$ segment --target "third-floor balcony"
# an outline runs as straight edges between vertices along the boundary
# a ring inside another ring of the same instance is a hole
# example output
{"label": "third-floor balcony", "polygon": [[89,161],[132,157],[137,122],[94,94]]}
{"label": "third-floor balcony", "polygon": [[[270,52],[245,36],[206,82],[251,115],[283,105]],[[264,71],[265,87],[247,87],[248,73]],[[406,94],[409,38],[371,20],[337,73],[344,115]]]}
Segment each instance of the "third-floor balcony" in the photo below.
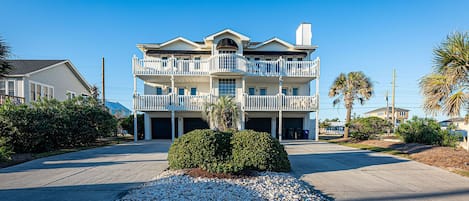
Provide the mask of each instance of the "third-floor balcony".
{"label": "third-floor balcony", "polygon": [[237,74],[251,76],[275,76],[298,77],[317,77],[320,63],[318,58],[312,61],[287,61],[283,59],[279,59],[274,61],[261,61],[263,60],[249,61],[245,57],[235,54],[218,54],[206,59],[198,60],[184,60],[172,58],[166,59],[139,59],[136,57],[133,58],[132,66],[134,75],[140,76],[149,75],[185,75],[189,76],[200,75],[223,74]]}

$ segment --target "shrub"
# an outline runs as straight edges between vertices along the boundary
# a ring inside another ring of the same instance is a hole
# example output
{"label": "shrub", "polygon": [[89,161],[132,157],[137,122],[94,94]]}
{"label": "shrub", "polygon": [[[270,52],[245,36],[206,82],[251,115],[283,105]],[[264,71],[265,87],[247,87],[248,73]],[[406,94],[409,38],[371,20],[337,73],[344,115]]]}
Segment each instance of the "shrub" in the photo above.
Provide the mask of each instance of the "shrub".
{"label": "shrub", "polygon": [[195,168],[214,163],[223,163],[229,160],[231,153],[230,141],[231,133],[222,133],[207,129],[203,130],[194,130],[176,139],[169,149],[168,155],[169,167],[172,169]]}
{"label": "shrub", "polygon": [[0,141],[0,161],[6,161],[10,159],[11,154],[13,154],[11,143],[10,139],[12,138],[10,137],[16,134],[16,128],[14,128],[11,124],[6,121],[0,116],[0,134],[1,132]]}
{"label": "shrub", "polygon": [[391,124],[385,120],[378,117],[367,117],[365,118],[359,118],[355,119],[350,122],[350,127],[351,137],[357,140],[367,140],[379,134],[385,133],[386,132],[391,128]]}
{"label": "shrub", "polygon": [[[122,128],[122,129],[127,130],[128,133],[130,134],[134,134],[134,117],[135,116],[131,115],[126,118],[122,119],[121,119],[119,123]],[[144,115],[142,114],[137,114],[137,127],[138,139],[144,139]]]}
{"label": "shrub", "polygon": [[168,156],[169,165],[171,169],[200,168],[213,173],[234,173],[245,170],[272,171],[290,171],[290,163],[283,146],[276,139],[271,137],[269,134],[247,130],[238,132],[233,134],[229,133],[224,133],[211,130],[195,130],[175,140],[169,149]]}
{"label": "shrub", "polygon": [[2,132],[0,135],[9,138],[15,152],[19,153],[40,152],[56,150],[62,148],[70,148],[87,145],[94,142],[99,137],[109,136],[116,131],[117,123],[113,116],[108,113],[95,99],[79,97],[72,100],[61,102],[54,100],[43,100],[36,102],[29,106],[25,105],[19,105],[5,104],[0,107],[0,114],[17,132],[13,135],[8,135]]}
{"label": "shrub", "polygon": [[413,117],[412,119],[404,123],[400,124],[396,131],[396,133],[402,137],[406,143],[417,143],[433,145],[446,146],[456,146],[458,135],[451,133],[451,131],[441,129],[437,121],[433,119]]}
{"label": "shrub", "polygon": [[250,130],[246,130],[235,133],[233,136],[231,144],[232,144],[233,164],[235,164],[243,169],[266,171],[277,171],[288,172],[291,168],[287,153],[277,139],[271,137],[268,133],[262,132],[257,132]]}

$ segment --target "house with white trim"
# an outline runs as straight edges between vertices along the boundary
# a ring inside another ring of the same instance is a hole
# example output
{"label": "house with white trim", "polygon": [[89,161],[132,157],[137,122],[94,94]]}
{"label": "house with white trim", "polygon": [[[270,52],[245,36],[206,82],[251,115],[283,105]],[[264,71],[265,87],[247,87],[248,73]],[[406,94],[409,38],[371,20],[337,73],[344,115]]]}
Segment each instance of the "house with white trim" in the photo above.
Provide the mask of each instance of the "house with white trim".
{"label": "house with white trim", "polygon": [[81,95],[90,96],[90,86],[74,65],[68,60],[6,60],[12,67],[11,71],[1,79],[0,77],[0,104],[4,103],[6,99],[9,99],[15,103],[28,103],[36,101],[42,98],[56,99],[60,101],[66,100]]}
{"label": "house with white trim", "polygon": [[[240,120],[237,124],[239,130],[248,129],[267,132],[279,139],[300,139],[306,137],[305,130],[311,131],[307,138],[317,140],[319,101],[319,75],[320,63],[319,58],[312,59],[312,54],[318,48],[311,43],[312,38],[311,23],[301,23],[296,31],[296,44],[275,37],[261,42],[252,41],[248,36],[232,30],[226,29],[207,36],[201,41],[192,41],[181,36],[162,43],[146,43],[136,45],[143,55],[139,59],[135,54],[132,60],[132,69],[134,80],[134,92],[133,103],[134,115],[140,112],[144,113],[145,133],[145,139],[173,139],[195,129],[214,127],[202,119],[202,111],[206,102],[215,102],[219,96],[232,96],[237,102],[241,110]],[[143,95],[137,92],[137,79],[143,80]],[[315,126],[309,117],[313,111],[316,116]]]}

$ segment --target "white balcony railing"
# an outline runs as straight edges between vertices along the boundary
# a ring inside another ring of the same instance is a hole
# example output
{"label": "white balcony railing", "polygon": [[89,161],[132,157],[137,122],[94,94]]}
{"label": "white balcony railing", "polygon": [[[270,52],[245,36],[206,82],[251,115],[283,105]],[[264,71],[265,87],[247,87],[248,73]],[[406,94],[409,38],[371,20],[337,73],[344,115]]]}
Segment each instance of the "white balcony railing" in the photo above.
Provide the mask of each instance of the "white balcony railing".
{"label": "white balcony railing", "polygon": [[278,105],[278,100],[279,100],[277,95],[271,95],[267,96],[261,95],[245,95],[245,110],[248,111],[274,111],[279,110]]}
{"label": "white balcony railing", "polygon": [[296,77],[317,77],[319,65],[319,57],[313,61],[285,61],[284,59],[280,59],[273,61],[248,61],[245,57],[235,54],[219,54],[203,60],[183,60],[172,58],[167,60],[159,59],[139,59],[136,57],[133,58],[133,73],[136,75],[206,75],[226,72],[244,74],[251,76],[280,76],[278,75]]}
{"label": "white balcony railing", "polygon": [[[169,111],[173,109],[177,111],[203,111],[205,103],[217,101],[217,97],[208,95],[139,95],[134,98],[135,104],[135,109],[139,111]],[[316,96],[288,96],[282,95],[279,99],[279,95],[244,95],[244,111],[277,111],[281,109],[284,111],[315,111],[318,107]],[[278,104],[280,100],[281,104]]]}

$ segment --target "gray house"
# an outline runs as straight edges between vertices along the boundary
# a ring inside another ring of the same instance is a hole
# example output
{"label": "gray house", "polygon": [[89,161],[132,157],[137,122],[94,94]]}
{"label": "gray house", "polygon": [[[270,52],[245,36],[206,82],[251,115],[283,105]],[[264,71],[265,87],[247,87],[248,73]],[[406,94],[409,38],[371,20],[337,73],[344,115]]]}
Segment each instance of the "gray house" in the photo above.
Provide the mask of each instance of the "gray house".
{"label": "gray house", "polygon": [[54,98],[61,101],[81,95],[90,95],[90,86],[72,63],[68,60],[6,60],[13,68],[4,78],[0,78],[0,105],[7,99],[11,100],[18,103],[27,103],[38,100],[41,98]]}

